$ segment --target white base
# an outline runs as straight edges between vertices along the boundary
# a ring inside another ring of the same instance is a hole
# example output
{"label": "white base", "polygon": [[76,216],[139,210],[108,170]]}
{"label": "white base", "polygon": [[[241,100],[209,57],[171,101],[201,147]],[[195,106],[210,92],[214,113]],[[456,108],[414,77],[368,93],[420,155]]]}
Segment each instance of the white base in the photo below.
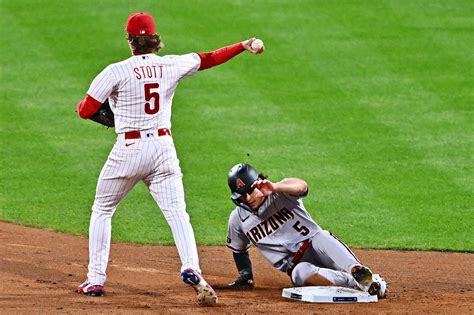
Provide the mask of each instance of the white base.
{"label": "white base", "polygon": [[359,303],[378,302],[378,299],[376,295],[372,296],[365,292],[354,289],[331,286],[313,286],[309,287],[304,287],[284,288],[281,296],[290,299],[316,303]]}

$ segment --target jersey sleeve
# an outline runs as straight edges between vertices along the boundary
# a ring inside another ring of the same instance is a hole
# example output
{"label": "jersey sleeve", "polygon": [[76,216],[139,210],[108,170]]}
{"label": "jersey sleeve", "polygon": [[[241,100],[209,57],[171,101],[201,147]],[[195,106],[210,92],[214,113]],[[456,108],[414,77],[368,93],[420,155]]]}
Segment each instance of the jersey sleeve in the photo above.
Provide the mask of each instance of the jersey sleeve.
{"label": "jersey sleeve", "polygon": [[192,75],[197,72],[200,67],[201,63],[201,59],[197,53],[192,53],[188,54],[176,56],[176,60],[178,68],[178,75],[179,79],[181,79]]}
{"label": "jersey sleeve", "polygon": [[296,196],[286,193],[282,193],[281,196],[291,202],[292,205],[299,203],[299,201],[304,197],[302,196]]}
{"label": "jersey sleeve", "polygon": [[236,253],[240,253],[248,251],[250,245],[250,241],[243,232],[241,228],[241,221],[236,208],[231,214],[229,218],[228,227],[227,239],[226,246]]}
{"label": "jersey sleeve", "polygon": [[90,96],[101,103],[105,102],[106,99],[112,94],[114,87],[117,83],[112,71],[112,67],[109,66],[102,71],[102,72],[98,74],[91,84],[87,93]]}
{"label": "jersey sleeve", "polygon": [[[301,194],[296,196],[286,193],[283,194],[290,198],[291,199],[297,200],[303,198],[307,196],[309,192],[309,189],[308,186],[305,192]],[[284,178],[282,181],[286,180],[288,178]]]}

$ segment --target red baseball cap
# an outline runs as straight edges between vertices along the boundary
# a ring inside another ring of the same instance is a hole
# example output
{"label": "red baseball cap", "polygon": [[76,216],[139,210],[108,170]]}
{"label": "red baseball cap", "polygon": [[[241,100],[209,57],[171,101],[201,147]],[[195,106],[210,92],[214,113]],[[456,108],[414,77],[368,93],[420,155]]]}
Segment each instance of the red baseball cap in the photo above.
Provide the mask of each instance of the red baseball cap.
{"label": "red baseball cap", "polygon": [[126,33],[136,36],[145,36],[154,35],[156,32],[155,27],[155,23],[153,18],[150,14],[146,13],[134,13],[129,16],[127,20],[126,27]]}

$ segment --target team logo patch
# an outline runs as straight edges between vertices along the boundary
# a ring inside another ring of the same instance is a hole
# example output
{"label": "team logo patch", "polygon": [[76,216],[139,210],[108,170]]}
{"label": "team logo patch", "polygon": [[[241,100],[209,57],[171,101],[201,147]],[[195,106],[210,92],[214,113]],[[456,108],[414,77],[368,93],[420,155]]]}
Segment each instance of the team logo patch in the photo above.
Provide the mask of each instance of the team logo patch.
{"label": "team logo patch", "polygon": [[239,189],[245,186],[245,183],[239,178],[237,178],[236,183],[237,189]]}

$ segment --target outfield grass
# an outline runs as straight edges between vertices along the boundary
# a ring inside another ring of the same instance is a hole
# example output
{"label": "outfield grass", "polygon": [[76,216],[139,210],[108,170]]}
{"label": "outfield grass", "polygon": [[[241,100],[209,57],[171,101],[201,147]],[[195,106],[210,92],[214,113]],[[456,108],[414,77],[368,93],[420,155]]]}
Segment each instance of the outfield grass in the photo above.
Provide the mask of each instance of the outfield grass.
{"label": "outfield grass", "polygon": [[[162,54],[179,54],[194,51],[208,51],[254,36],[261,37],[266,43],[266,53],[260,56],[244,54],[222,66],[198,74],[180,84],[175,95],[173,119],[173,134],[183,170],[188,208],[199,244],[224,244],[227,218],[231,208],[225,175],[231,166],[241,161],[249,162],[275,180],[290,176],[305,178],[311,187],[305,203],[317,222],[355,247],[474,251],[473,167],[474,41],[473,1],[400,1],[141,1],[139,5],[129,1],[47,1],[19,0],[1,2],[1,90],[0,219],[27,225],[46,227],[75,234],[86,234],[97,178],[115,138],[114,132],[78,118],[74,112],[76,104],[84,95],[93,77],[107,65],[129,56],[123,30],[127,15],[138,10],[153,13],[166,46]],[[114,218],[113,239],[141,243],[172,243],[169,226],[141,183],[119,207]]]}

